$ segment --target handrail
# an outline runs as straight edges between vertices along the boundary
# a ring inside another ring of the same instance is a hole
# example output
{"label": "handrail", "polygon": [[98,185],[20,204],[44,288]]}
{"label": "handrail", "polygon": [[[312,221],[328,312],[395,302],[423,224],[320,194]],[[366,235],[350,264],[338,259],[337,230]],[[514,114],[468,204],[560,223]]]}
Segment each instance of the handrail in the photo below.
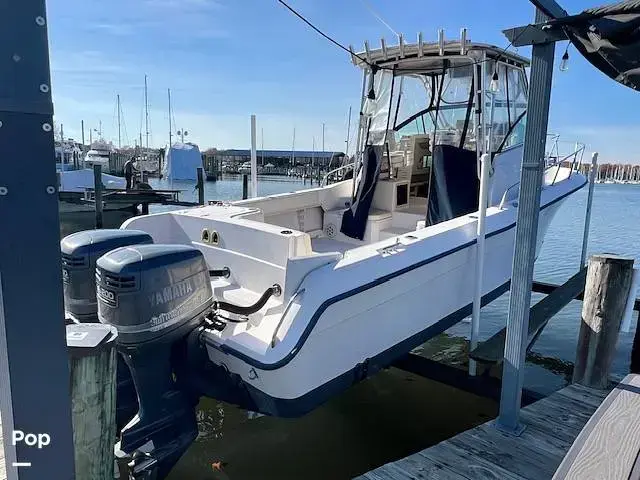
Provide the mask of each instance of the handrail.
{"label": "handrail", "polygon": [[[572,152],[560,158],[560,154],[558,150],[558,142],[559,134],[547,134],[553,138],[554,145],[548,155],[545,159],[545,163],[548,158],[556,158],[554,163],[546,165],[544,169],[545,172],[552,168],[561,166],[561,164],[569,158],[573,156],[570,168],[570,176],[577,164],[578,156],[579,154],[581,159],[586,147],[584,144],[578,143],[576,144],[577,148]],[[504,193],[499,204],[499,208],[503,209],[507,199],[507,194],[516,186],[520,185],[520,180],[507,188]],[[556,172],[550,186],[554,185],[560,169],[557,168]],[[555,157],[551,154],[555,149]]]}
{"label": "handrail", "polygon": [[355,165],[355,162],[351,162],[353,163],[346,164],[332,170],[326,173],[323,178],[321,182],[321,186],[326,186],[329,178],[331,175],[335,175],[338,171],[344,170],[353,169]]}

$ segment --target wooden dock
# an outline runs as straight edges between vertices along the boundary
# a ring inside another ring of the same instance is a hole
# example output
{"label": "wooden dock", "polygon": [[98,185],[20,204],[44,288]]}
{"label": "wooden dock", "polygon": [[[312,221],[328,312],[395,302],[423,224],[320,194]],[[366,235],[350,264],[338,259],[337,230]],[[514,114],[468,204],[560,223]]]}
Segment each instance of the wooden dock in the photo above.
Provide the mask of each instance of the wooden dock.
{"label": "wooden dock", "polygon": [[609,392],[587,388],[573,384],[521,410],[521,419],[526,428],[520,436],[516,437],[501,432],[491,421],[405,458],[382,466],[359,477],[358,480],[405,480],[426,479],[449,480],[487,480],[491,479],[520,480],[532,480],[551,479],[577,436]]}

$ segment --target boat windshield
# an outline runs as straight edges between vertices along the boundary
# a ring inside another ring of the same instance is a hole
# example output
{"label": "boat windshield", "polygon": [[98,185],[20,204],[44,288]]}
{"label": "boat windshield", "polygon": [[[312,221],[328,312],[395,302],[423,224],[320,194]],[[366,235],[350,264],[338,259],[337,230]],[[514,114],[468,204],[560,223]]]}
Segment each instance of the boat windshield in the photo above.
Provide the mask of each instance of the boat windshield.
{"label": "boat windshield", "polygon": [[399,142],[402,138],[415,135],[431,135],[433,144],[448,144],[475,150],[475,134],[473,112],[473,65],[461,65],[454,68],[448,69],[442,74],[405,74],[400,77],[401,86],[397,99],[398,105],[393,128],[395,141]]}
{"label": "boat windshield", "polygon": [[[360,145],[362,150],[366,145],[382,145],[386,142],[391,151],[404,140],[417,135],[428,136],[431,145],[449,145],[482,153],[491,135],[491,152],[497,152],[503,149],[523,142],[527,94],[526,76],[523,67],[486,59],[485,64],[469,59],[468,63],[457,63],[438,72],[403,71],[399,73],[391,69],[379,70],[374,74],[369,70],[365,71],[366,86],[363,102]],[[481,92],[476,99],[474,85],[485,73]],[[474,107],[481,94],[483,98],[483,117]],[[486,124],[486,134],[483,133],[482,123]],[[482,142],[477,146],[478,138]]]}

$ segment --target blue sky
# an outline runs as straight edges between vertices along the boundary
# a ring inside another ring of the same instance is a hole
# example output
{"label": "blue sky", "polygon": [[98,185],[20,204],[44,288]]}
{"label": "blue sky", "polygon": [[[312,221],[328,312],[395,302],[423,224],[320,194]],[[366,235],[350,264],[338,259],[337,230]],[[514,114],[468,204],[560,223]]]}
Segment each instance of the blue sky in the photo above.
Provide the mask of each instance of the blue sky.
{"label": "blue sky", "polygon": [[[296,148],[310,150],[314,141],[319,150],[324,122],[326,150],[344,150],[348,109],[351,104],[357,112],[361,76],[346,54],[306,27],[275,0],[55,0],[48,4],[54,103],[57,124],[64,124],[65,135],[80,139],[80,122],[84,119],[86,132],[102,123],[105,139],[117,140],[116,94],[120,93],[127,140],[131,145],[137,137],[142,123],[144,74],[149,76],[149,90],[151,145],[159,146],[168,142],[167,88],[171,88],[176,129],[185,128],[201,147],[247,148],[250,140],[249,117],[252,112],[258,116],[258,143],[263,129],[265,148],[291,149],[293,128],[296,127]],[[501,30],[532,21],[534,8],[525,0],[289,0],[290,4],[326,32],[344,44],[361,47],[364,39],[377,46],[382,35],[390,43],[397,43],[393,34],[366,8],[373,8],[393,29],[413,41],[420,30],[426,40],[436,40],[438,28],[444,28],[446,38],[457,38],[461,27],[467,27],[469,40],[507,46]],[[613,82],[588,64],[570,47],[570,71],[563,73],[555,70],[549,131],[561,133],[566,140],[584,140],[589,150],[599,150],[602,161],[640,162],[640,118],[640,94]],[[594,5],[583,0],[565,0],[561,5],[572,14]],[[564,51],[565,44],[557,44],[556,64]],[[528,49],[520,48],[519,53],[529,55]]]}

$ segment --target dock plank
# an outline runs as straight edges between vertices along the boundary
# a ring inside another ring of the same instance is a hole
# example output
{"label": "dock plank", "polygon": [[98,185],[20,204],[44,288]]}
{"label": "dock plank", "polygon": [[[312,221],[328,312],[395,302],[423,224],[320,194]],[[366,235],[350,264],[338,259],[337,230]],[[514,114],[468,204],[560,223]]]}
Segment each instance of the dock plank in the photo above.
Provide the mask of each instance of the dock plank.
{"label": "dock plank", "polygon": [[[562,285],[557,287],[530,309],[528,336],[528,347],[529,349],[547,324],[549,320],[577,296],[584,291],[586,279],[586,267],[584,267]],[[469,352],[469,356],[477,361],[485,363],[500,363],[503,358],[506,335],[506,326],[488,339]]]}
{"label": "dock plank", "polygon": [[615,478],[631,478],[631,473],[634,469],[640,447],[640,375],[629,375],[619,384],[600,406],[576,439],[557,471],[554,480],[565,480]]}
{"label": "dock plank", "polygon": [[[549,396],[522,409],[520,418],[527,428],[516,438],[499,430],[493,420],[398,461],[384,465],[361,476],[357,480],[404,480],[430,478],[446,480],[491,480],[495,479],[518,480],[551,479],[583,428],[607,395],[608,391],[593,390],[577,385],[571,385]],[[640,426],[640,408],[638,408],[639,422]]]}

